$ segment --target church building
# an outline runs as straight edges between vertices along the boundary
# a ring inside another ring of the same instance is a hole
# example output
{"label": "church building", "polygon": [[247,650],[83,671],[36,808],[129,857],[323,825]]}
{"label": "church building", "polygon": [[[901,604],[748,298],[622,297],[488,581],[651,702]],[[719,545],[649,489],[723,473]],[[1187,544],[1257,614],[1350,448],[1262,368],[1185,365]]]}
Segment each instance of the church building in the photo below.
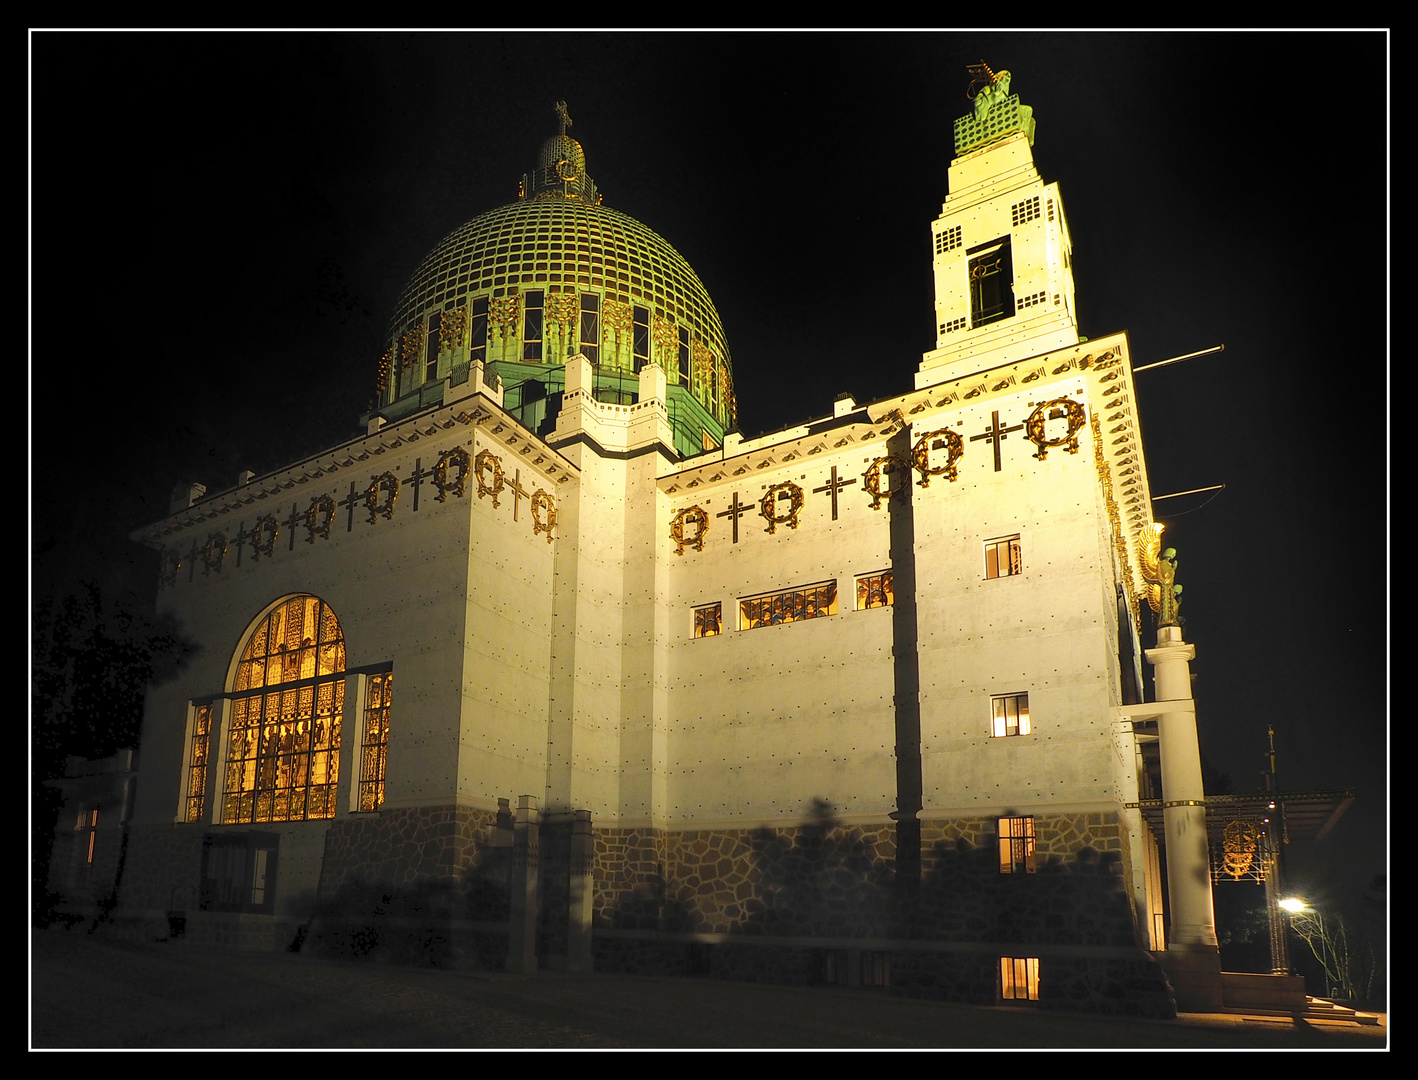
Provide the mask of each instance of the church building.
{"label": "church building", "polygon": [[[1166,1016],[1217,968],[1194,714],[1169,562],[1153,520],[1126,333],[1079,336],[1065,207],[1033,162],[1034,118],[1000,73],[981,66],[955,133],[947,199],[930,228],[936,336],[905,393],[866,404],[842,396],[829,414],[759,439],[739,434],[730,346],[706,287],[666,239],[603,201],[564,107],[513,202],[477,216],[445,237],[414,272],[394,311],[373,405],[357,438],[224,491],[183,488],[169,515],[137,534],[162,557],[159,603],[203,649],[178,678],[149,692],[115,920],[153,934],[470,967],[678,973],[797,983],[842,983],[951,1000]],[[1154,836],[1136,805],[1157,795],[1159,748],[1169,825]]]}

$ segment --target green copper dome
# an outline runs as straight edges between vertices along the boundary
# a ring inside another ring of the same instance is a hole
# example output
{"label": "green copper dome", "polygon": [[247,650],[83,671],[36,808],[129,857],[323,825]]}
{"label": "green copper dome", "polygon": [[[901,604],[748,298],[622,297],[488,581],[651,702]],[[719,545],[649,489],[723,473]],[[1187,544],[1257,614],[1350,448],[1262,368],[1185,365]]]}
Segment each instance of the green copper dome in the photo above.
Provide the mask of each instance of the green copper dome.
{"label": "green copper dome", "polygon": [[670,411],[677,449],[687,455],[717,444],[736,424],[731,361],[718,313],[694,270],[668,242],[632,217],[604,206],[586,168],[582,146],[565,134],[564,105],[562,132],[543,143],[536,170],[522,179],[519,200],[477,216],[445,237],[415,271],[396,305],[381,363],[378,408],[388,416],[411,410],[450,375],[458,383],[477,359],[502,380],[506,406],[535,431],[550,427],[566,358],[580,352],[596,365],[596,398],[628,405],[638,392],[638,371],[650,362],[663,367],[670,387]]}

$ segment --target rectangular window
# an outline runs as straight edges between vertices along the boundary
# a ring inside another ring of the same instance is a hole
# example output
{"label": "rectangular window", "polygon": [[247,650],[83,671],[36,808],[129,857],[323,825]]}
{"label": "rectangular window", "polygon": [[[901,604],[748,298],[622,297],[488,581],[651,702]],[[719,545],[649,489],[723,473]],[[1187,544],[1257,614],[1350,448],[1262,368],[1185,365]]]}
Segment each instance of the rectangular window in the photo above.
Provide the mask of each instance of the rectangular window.
{"label": "rectangular window", "polygon": [[1022,570],[1021,548],[1019,535],[985,542],[985,578],[991,579],[1020,574]]}
{"label": "rectangular window", "polygon": [[384,800],[387,748],[392,699],[392,671],[370,676],[368,681],[364,714],[364,731],[359,792],[359,811],[375,811],[380,809]]}
{"label": "rectangular window", "polygon": [[599,363],[599,350],[601,338],[600,317],[600,296],[595,294],[581,293],[580,301],[579,347],[581,354],[593,363]]}
{"label": "rectangular window", "polygon": [[1001,1000],[1006,1002],[1017,1001],[1038,1001],[1039,979],[1039,957],[1000,957],[1000,986]]}
{"label": "rectangular window", "polygon": [[633,336],[632,352],[634,369],[637,373],[650,361],[650,316],[648,308],[639,306],[633,306]]}
{"label": "rectangular window", "polygon": [[890,606],[894,603],[893,570],[886,570],[876,574],[860,576],[856,578],[856,606],[857,610]]}
{"label": "rectangular window", "polygon": [[972,329],[1014,315],[1012,263],[1009,237],[969,250],[968,270],[971,299],[971,323]]}
{"label": "rectangular window", "polygon": [[203,821],[205,813],[205,796],[210,736],[212,704],[196,706],[194,713],[184,820],[188,822]]}
{"label": "rectangular window", "polygon": [[1031,729],[1028,694],[1019,694],[991,696],[992,718],[992,737],[1028,735]]}
{"label": "rectangular window", "polygon": [[837,582],[831,581],[793,590],[740,600],[740,630],[794,622],[837,614]]}
{"label": "rectangular window", "polygon": [[274,910],[274,906],[279,837],[269,833],[246,832],[208,835],[204,840],[201,871],[200,908],[205,911],[229,911],[268,914]]}
{"label": "rectangular window", "polygon": [[489,299],[484,297],[473,300],[471,308],[471,318],[469,328],[469,362],[486,361],[486,351],[488,327]]}
{"label": "rectangular window", "polygon": [[998,819],[999,869],[1000,874],[1035,873],[1036,867],[1034,817],[1008,817]]}
{"label": "rectangular window", "polygon": [[544,292],[540,290],[526,292],[524,301],[523,360],[538,362],[542,360],[543,316]]}
{"label": "rectangular window", "polygon": [[694,608],[693,637],[698,638],[719,635],[722,631],[722,607],[720,603]]}
{"label": "rectangular window", "polygon": [[435,313],[429,317],[428,328],[425,337],[426,347],[424,382],[432,382],[436,380],[438,367],[439,353],[442,346],[442,313]]}

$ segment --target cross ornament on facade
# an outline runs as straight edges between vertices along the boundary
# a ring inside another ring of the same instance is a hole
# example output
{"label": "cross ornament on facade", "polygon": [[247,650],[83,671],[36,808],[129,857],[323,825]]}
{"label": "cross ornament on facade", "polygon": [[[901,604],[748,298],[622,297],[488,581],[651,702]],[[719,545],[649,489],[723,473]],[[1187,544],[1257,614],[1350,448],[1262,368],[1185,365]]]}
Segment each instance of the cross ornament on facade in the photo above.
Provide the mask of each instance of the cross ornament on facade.
{"label": "cross ornament on facade", "polygon": [[347,499],[341,500],[339,505],[348,507],[347,532],[352,532],[353,518],[356,505],[363,501],[363,494],[358,492],[358,486],[356,482],[352,481]]}
{"label": "cross ornament on facade", "polygon": [[433,470],[425,471],[421,469],[421,458],[416,458],[415,468],[408,481],[413,487],[413,511],[417,511],[419,507],[419,493],[422,481],[433,476]]}
{"label": "cross ornament on facade", "polygon": [[734,544],[738,543],[738,521],[739,517],[749,512],[753,507],[744,505],[739,502],[737,492],[732,493],[730,508],[715,515],[720,518],[727,517],[731,518],[732,534],[732,540]]}
{"label": "cross ornament on facade", "polygon": [[834,521],[838,519],[838,493],[840,489],[857,483],[857,478],[839,480],[837,474],[837,468],[834,464],[831,469],[831,478],[826,485],[813,489],[813,493],[830,493],[832,512],[831,516]]}
{"label": "cross ornament on facade", "polygon": [[1011,427],[1001,427],[999,415],[999,411],[992,411],[992,423],[982,434],[971,436],[969,441],[979,441],[983,439],[988,439],[993,443],[994,459],[994,472],[1002,471],[1000,443],[1006,438],[1008,433],[1021,430],[1025,427],[1022,423]]}
{"label": "cross ornament on facade", "polygon": [[511,490],[514,496],[514,521],[518,521],[518,511],[521,497],[530,497],[530,493],[525,490],[520,484],[520,469],[514,473],[514,479],[508,486]]}
{"label": "cross ornament on facade", "polygon": [[239,530],[234,537],[234,541],[236,549],[236,566],[241,567],[242,549],[247,541],[251,540],[254,546],[257,534],[256,530],[248,531],[245,529],[244,522],[239,524]]}
{"label": "cross ornament on facade", "polygon": [[288,545],[288,550],[293,550],[297,524],[304,524],[305,516],[298,511],[298,503],[293,503],[292,508],[292,513],[290,518],[280,523],[288,529],[290,535]]}

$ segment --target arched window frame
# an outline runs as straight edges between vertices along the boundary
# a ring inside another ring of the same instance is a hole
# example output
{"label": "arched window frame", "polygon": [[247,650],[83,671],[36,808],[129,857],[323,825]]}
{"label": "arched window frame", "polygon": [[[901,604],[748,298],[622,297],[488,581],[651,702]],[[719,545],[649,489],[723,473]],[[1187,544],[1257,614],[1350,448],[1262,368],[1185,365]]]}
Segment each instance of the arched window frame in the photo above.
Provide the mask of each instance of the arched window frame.
{"label": "arched window frame", "polygon": [[[343,632],[337,616],[321,598],[306,593],[283,597],[265,609],[243,635],[227,676],[227,707],[223,709],[218,782],[214,799],[221,824],[246,824],[327,819],[335,816],[340,774],[341,733],[347,673]],[[302,623],[296,628],[290,620],[298,605]]]}

